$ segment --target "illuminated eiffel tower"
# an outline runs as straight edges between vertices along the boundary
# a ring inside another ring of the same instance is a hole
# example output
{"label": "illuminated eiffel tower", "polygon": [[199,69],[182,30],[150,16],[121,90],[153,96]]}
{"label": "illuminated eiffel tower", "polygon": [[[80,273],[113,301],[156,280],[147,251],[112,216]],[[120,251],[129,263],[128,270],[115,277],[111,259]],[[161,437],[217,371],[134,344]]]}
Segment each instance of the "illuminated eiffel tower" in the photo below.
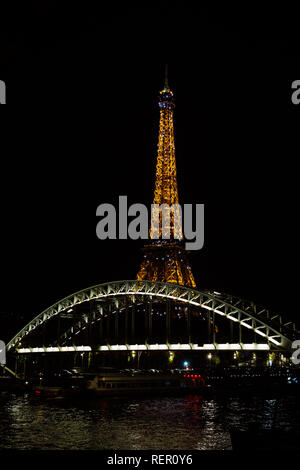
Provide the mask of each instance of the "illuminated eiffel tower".
{"label": "illuminated eiffel tower", "polygon": [[[164,88],[159,94],[159,101],[160,115],[158,148],[156,170],[156,176],[150,234],[150,242],[144,246],[143,250],[144,256],[140,269],[137,275],[137,280],[147,280],[174,283],[191,287],[196,286],[184,245],[179,205],[177,181],[174,135],[173,115],[175,105],[173,92],[169,89],[168,80],[167,67],[166,65],[165,82]],[[162,212],[157,208],[163,204],[170,208],[175,208],[170,210],[167,225],[162,223],[163,219]],[[164,236],[166,228],[169,233],[169,240]]]}

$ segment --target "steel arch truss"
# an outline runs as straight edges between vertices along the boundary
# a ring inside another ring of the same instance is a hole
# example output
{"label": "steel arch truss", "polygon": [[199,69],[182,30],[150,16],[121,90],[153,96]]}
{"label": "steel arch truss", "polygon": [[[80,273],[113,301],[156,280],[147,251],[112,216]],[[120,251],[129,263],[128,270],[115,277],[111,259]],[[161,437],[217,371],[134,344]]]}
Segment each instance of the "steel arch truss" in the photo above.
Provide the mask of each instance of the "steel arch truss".
{"label": "steel arch truss", "polygon": [[[281,316],[273,314],[268,310],[257,306],[253,303],[228,295],[206,290],[198,290],[173,284],[148,281],[126,280],[101,284],[80,291],[65,298],[43,311],[24,327],[7,345],[7,350],[19,350],[22,342],[25,338],[42,325],[46,326],[50,319],[56,316],[64,316],[77,306],[94,301],[100,302],[107,302],[111,298],[122,306],[122,298],[129,297],[135,302],[142,298],[169,300],[200,308],[229,320],[243,327],[264,338],[267,344],[277,349],[290,350],[292,342],[296,336],[295,324],[284,323]],[[88,326],[89,318],[83,315],[79,320],[74,322],[73,326],[61,335],[62,342],[71,337]],[[100,306],[98,310],[98,315],[94,313],[90,323],[98,321],[103,313]],[[51,350],[51,348],[35,348],[41,351]],[[187,345],[192,349],[194,345]],[[64,350],[68,350],[67,346]]]}

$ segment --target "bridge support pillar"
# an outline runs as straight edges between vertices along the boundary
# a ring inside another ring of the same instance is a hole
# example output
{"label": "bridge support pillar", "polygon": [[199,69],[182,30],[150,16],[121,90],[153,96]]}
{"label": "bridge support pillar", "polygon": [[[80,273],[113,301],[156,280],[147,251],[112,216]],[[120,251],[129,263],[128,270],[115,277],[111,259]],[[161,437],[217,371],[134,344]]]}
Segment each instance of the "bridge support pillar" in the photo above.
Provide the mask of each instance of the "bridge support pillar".
{"label": "bridge support pillar", "polygon": [[90,307],[88,317],[88,324],[87,328],[88,332],[88,342],[87,344],[92,347],[92,322],[94,310],[94,302],[93,299],[90,303]]}
{"label": "bridge support pillar", "polygon": [[188,304],[187,319],[187,329],[188,343],[190,344],[192,342],[191,339],[191,319],[190,304]]}
{"label": "bridge support pillar", "polygon": [[148,338],[150,342],[152,338],[152,316],[153,318],[152,312],[153,304],[152,306],[152,301],[149,302],[149,306],[148,323]]}
{"label": "bridge support pillar", "polygon": [[231,321],[229,322],[230,328],[230,342],[233,343],[233,322]]}
{"label": "bridge support pillar", "polygon": [[125,333],[124,331],[125,344],[128,344],[128,299],[126,295],[125,304]]}
{"label": "bridge support pillar", "polygon": [[99,328],[99,344],[102,345],[103,343],[103,323],[104,319],[103,312],[103,308],[101,305],[100,309],[100,313]]}
{"label": "bridge support pillar", "polygon": [[150,326],[151,308],[151,302],[150,302],[146,304],[145,311],[144,325],[145,337],[145,343],[149,343],[150,339]]}
{"label": "bridge support pillar", "polygon": [[207,332],[208,336],[208,343],[211,343],[211,313],[212,312],[208,311],[207,316],[207,320],[208,334]]}
{"label": "bridge support pillar", "polygon": [[135,337],[135,303],[132,304],[131,319],[131,342],[134,343]]}
{"label": "bridge support pillar", "polygon": [[57,344],[59,344],[60,340],[61,324],[61,320],[60,315],[58,315],[57,324]]}
{"label": "bridge support pillar", "polygon": [[111,312],[111,303],[108,307],[106,322],[106,340],[109,345],[110,343],[110,330]]}
{"label": "bridge support pillar", "polygon": [[118,311],[116,311],[115,316],[115,338],[117,341],[119,334],[119,316]]}
{"label": "bridge support pillar", "polygon": [[167,300],[166,309],[166,343],[168,344],[170,340],[171,330],[171,305],[169,300]]}

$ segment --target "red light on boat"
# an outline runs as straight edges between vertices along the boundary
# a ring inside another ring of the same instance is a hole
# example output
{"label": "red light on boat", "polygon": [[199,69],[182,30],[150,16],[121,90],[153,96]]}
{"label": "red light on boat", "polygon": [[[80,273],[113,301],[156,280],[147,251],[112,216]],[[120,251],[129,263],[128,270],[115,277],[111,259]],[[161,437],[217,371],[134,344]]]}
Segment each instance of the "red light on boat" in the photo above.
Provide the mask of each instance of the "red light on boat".
{"label": "red light on boat", "polygon": [[36,395],[37,394],[38,394],[42,393],[38,390],[35,390]]}

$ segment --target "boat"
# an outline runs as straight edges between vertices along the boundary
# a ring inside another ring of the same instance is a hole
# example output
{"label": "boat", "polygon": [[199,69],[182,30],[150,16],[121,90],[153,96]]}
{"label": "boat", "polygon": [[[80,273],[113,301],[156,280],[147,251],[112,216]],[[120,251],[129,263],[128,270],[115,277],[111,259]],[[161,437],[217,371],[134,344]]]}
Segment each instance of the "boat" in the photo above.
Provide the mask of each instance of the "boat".
{"label": "boat", "polygon": [[86,381],[84,376],[80,374],[76,371],[65,370],[45,374],[41,373],[31,381],[31,389],[33,394],[38,397],[53,398],[67,398],[82,395],[86,388]]}
{"label": "boat", "polygon": [[87,392],[92,395],[103,397],[123,396],[134,395],[164,394],[169,395],[176,394],[199,393],[205,389],[205,382],[200,373],[182,373],[178,371],[162,371],[153,369],[149,370],[132,370],[112,370],[110,371],[104,370],[91,374],[87,374]]}
{"label": "boat", "polygon": [[65,370],[47,375],[47,376],[40,374],[32,385],[32,390],[34,395],[48,398],[56,399],[76,397],[115,397],[137,395],[161,394],[170,395],[177,394],[200,393],[205,389],[205,381],[199,373],[183,373],[180,371],[142,370],[129,369],[121,370],[108,367],[102,367],[95,371],[87,371],[79,369]]}

